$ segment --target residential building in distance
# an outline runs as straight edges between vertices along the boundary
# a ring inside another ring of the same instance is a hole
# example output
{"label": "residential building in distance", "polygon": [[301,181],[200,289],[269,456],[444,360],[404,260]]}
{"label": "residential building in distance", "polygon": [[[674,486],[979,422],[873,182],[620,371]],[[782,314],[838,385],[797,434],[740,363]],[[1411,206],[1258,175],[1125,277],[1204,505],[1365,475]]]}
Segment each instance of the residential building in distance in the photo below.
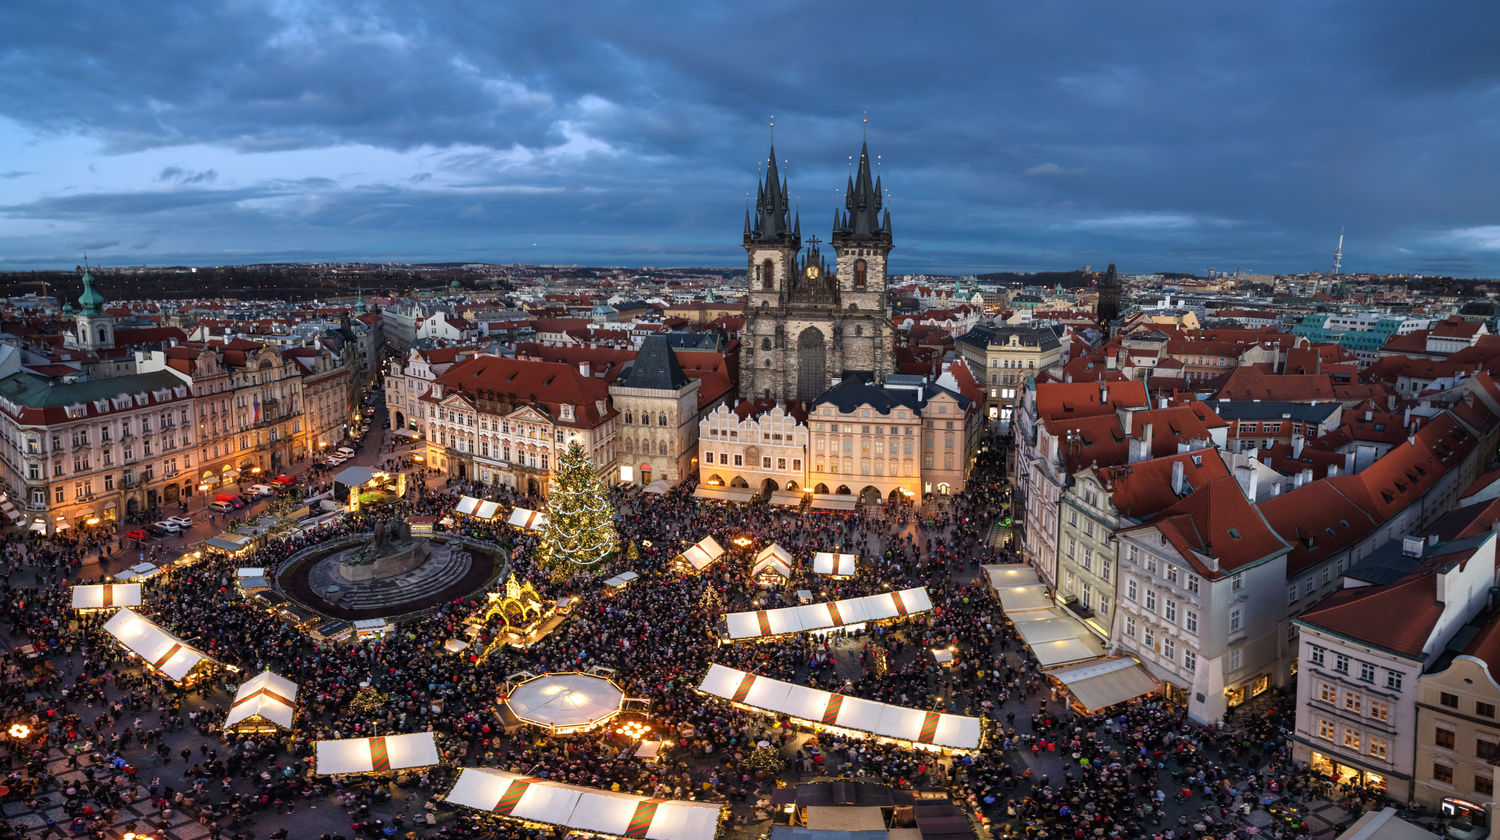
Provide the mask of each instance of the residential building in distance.
{"label": "residential building in distance", "polygon": [[1059,338],[1061,328],[1052,326],[998,327],[980,325],[955,338],[955,349],[975,374],[984,390],[984,415],[987,420],[999,423],[1001,430],[1009,428],[1019,392],[1027,377],[1058,367],[1066,360],[1065,350]]}

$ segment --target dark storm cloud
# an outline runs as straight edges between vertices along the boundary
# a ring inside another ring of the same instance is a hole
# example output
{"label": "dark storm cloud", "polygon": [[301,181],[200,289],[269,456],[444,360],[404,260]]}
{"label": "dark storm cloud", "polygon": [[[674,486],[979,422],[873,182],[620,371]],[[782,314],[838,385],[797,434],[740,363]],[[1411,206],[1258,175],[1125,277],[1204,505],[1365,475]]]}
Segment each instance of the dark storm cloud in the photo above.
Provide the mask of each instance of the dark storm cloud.
{"label": "dark storm cloud", "polygon": [[[143,255],[299,254],[409,258],[736,264],[738,225],[776,114],[778,150],[808,231],[823,234],[858,147],[865,111],[896,221],[896,269],[965,271],[1117,262],[1130,270],[1231,268],[1297,270],[1326,268],[1338,227],[1347,226],[1346,268],[1500,273],[1493,197],[1500,185],[1493,158],[1500,131],[1500,56],[1490,46],[1500,6],[1475,0],[1423,7],[1389,0],[1244,4],[1155,3],[956,4],[939,13],[903,2],[734,4],[284,2],[112,4],[66,0],[0,8],[0,115],[44,136],[94,137],[110,155],[197,145],[231,158],[288,150],[363,147],[421,154],[421,165],[388,177],[292,179],[269,167],[251,182],[226,174],[242,168],[195,155],[192,164],[155,165],[140,192],[62,190],[0,209],[10,219],[87,222],[148,246]],[[19,260],[43,244],[0,232],[0,253]]]}

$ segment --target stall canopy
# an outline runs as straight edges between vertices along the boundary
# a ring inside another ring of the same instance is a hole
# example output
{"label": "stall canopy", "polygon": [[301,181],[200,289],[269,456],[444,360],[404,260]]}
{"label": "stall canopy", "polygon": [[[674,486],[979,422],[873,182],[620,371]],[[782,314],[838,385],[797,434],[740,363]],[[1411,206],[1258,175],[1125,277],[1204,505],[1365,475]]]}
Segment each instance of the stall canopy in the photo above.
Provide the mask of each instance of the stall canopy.
{"label": "stall canopy", "polygon": [[1048,609],[1054,605],[1046,587],[1040,583],[1022,586],[1006,586],[995,590],[1003,611],[1008,615],[1022,612]]}
{"label": "stall canopy", "polygon": [[247,535],[234,534],[226,531],[204,541],[204,547],[232,554],[243,550],[253,542],[253,538]]}
{"label": "stall canopy", "polygon": [[527,680],[514,687],[506,701],[507,708],[519,719],[525,722],[555,730],[574,731],[598,726],[618,714],[625,700],[624,692],[606,677],[576,672],[547,674]]}
{"label": "stall canopy", "polygon": [[687,549],[682,556],[695,570],[700,572],[719,559],[724,554],[724,550],[712,536],[708,536]]}
{"label": "stall canopy", "polygon": [[512,510],[508,520],[509,524],[519,528],[531,530],[543,530],[546,525],[547,519],[544,513],[518,507]]}
{"label": "stall canopy", "polygon": [[852,576],[856,571],[857,555],[825,552],[819,552],[814,555],[813,570],[815,574],[841,576]]}
{"label": "stall canopy", "polygon": [[790,579],[794,562],[792,555],[785,549],[775,543],[761,550],[756,556],[751,573],[753,577],[767,571],[772,571],[784,578]]}
{"label": "stall canopy", "polygon": [[854,510],[858,502],[857,497],[851,495],[831,494],[818,494],[813,497],[811,505],[814,509],[835,510]]}
{"label": "stall canopy", "polygon": [[295,703],[298,686],[293,682],[269,671],[264,671],[239,686],[224,725],[225,730],[263,721],[285,729],[290,729],[295,712]]}
{"label": "stall canopy", "polygon": [[105,584],[101,585],[80,585],[72,587],[72,609],[106,609],[136,607],[142,605],[142,590],[140,584]]}
{"label": "stall canopy", "polygon": [[1045,669],[1085,661],[1103,656],[1103,648],[1083,625],[1055,608],[1020,612],[1006,612],[1023,642],[1031,649],[1039,664]]}
{"label": "stall canopy", "polygon": [[315,772],[319,775],[334,775],[388,771],[432,766],[440,763],[438,750],[432,731],[367,738],[315,741]]}
{"label": "stall canopy", "polygon": [[801,632],[820,631],[872,621],[882,621],[925,612],[933,608],[926,587],[916,587],[904,590],[830,602],[816,603],[793,607],[732,613],[725,616],[727,638],[736,641],[763,638]]}
{"label": "stall canopy", "polygon": [[703,840],[717,836],[723,805],[702,802],[661,799],[546,781],[535,777],[526,777],[492,768],[464,768],[445,798],[447,802],[504,817],[617,837],[642,838],[649,840]]}
{"label": "stall canopy", "polygon": [[1120,657],[1095,661],[1050,672],[1052,676],[1064,683],[1077,702],[1091,714],[1152,692],[1157,688],[1157,683],[1137,660],[1127,657]]}
{"label": "stall canopy", "polygon": [[694,497],[703,500],[732,502],[739,503],[747,503],[756,497],[756,492],[748,488],[737,488],[701,485],[694,492]]}
{"label": "stall canopy", "polygon": [[213,661],[203,653],[188,645],[181,639],[128,608],[122,608],[116,612],[104,626],[104,630],[115,638],[130,651],[144,660],[149,666],[175,682],[180,682],[199,664]]}
{"label": "stall canopy", "polygon": [[1002,564],[1000,565],[986,565],[982,567],[992,588],[998,592],[1001,588],[1018,586],[1039,585],[1040,581],[1033,567],[1027,564]]}
{"label": "stall canopy", "polygon": [[642,492],[660,495],[668,493],[672,486],[665,480],[658,479],[645,486]]}
{"label": "stall canopy", "polygon": [[484,520],[493,519],[497,514],[500,507],[499,503],[463,495],[455,509],[457,513]]}
{"label": "stall canopy", "polygon": [[772,491],[768,498],[768,502],[773,505],[784,506],[800,506],[804,498],[804,494],[796,491],[784,490]]}
{"label": "stall canopy", "polygon": [[449,639],[444,644],[444,649],[449,652],[454,653],[459,653],[465,650],[470,646],[469,643],[459,639]]}
{"label": "stall canopy", "polygon": [[125,571],[115,575],[116,580],[121,583],[128,582],[140,583],[153,577],[160,573],[161,569],[154,564],[142,562],[135,565]]}
{"label": "stall canopy", "polygon": [[729,667],[713,664],[697,689],[703,693],[770,713],[787,715],[818,727],[833,727],[885,737],[919,746],[967,751],[979,750],[981,740],[981,722],[978,718],[897,706],[832,693],[755,675]]}
{"label": "stall canopy", "polygon": [[627,571],[605,580],[604,585],[612,590],[617,590],[622,589],[630,583],[639,578],[638,574],[632,571]]}

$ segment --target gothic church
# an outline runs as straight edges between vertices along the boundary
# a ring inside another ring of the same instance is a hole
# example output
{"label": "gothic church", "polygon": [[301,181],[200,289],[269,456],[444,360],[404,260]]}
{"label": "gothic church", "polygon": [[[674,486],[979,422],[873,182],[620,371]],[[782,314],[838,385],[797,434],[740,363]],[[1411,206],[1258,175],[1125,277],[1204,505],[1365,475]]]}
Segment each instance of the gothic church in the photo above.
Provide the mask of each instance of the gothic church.
{"label": "gothic church", "polygon": [[770,153],[764,183],[759,185],[753,218],[747,207],[743,241],[748,257],[749,288],[741,354],[741,393],[750,399],[795,400],[810,404],[839,380],[856,373],[877,384],[895,371],[893,330],[888,313],[887,258],[892,246],[890,211],[882,211],[881,181],[873,180],[867,143],[861,150],[857,172],[847,186],[844,212],[835,211],[832,234],[833,264],[829,265],[814,236],[803,251],[799,217],[790,210],[787,184],[779,177],[774,146]]}

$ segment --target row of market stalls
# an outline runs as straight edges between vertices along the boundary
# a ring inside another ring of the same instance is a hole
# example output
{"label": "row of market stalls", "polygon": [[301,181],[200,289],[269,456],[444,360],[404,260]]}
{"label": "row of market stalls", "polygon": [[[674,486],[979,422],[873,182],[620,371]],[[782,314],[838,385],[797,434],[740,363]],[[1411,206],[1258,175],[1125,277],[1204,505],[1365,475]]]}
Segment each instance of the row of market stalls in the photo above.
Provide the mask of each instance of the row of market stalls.
{"label": "row of market stalls", "polygon": [[898,706],[810,688],[757,675],[714,663],[697,688],[699,692],[754,711],[788,716],[798,725],[808,728],[887,740],[912,748],[967,753],[977,751],[982,746],[983,728],[979,718]]}
{"label": "row of market stalls", "polygon": [[132,608],[141,606],[143,602],[142,587],[140,583],[114,583],[110,584],[75,585],[71,592],[71,607],[75,610],[95,611],[122,608]]}
{"label": "row of market stalls", "polygon": [[[454,514],[485,522],[494,521],[500,513],[502,506],[500,502],[464,495],[452,510]],[[516,507],[511,510],[507,519],[507,524],[525,530],[540,531],[545,529],[547,518],[544,513],[520,507]],[[444,524],[452,524],[450,520]]]}
{"label": "row of market stalls", "polygon": [[1159,686],[1140,662],[1132,657],[1108,656],[1097,636],[1079,619],[1057,605],[1030,565],[1023,564],[984,566],[984,571],[1007,619],[1011,621],[1021,639],[1030,649],[1044,673],[1071,694],[1075,708],[1085,714],[1092,714],[1155,691]]}
{"label": "row of market stalls", "polygon": [[820,632],[838,629],[858,629],[871,622],[884,622],[924,613],[932,609],[930,596],[925,587],[914,587],[908,589],[834,601],[774,609],[731,613],[724,616],[723,640],[734,642],[766,639],[795,633]]}
{"label": "row of market stalls", "polygon": [[434,766],[440,762],[439,750],[433,732],[418,732],[361,738],[321,740],[315,742],[314,765],[316,774],[326,776],[411,770]]}
{"label": "row of market stalls", "polygon": [[448,803],[463,806],[536,827],[555,827],[616,837],[643,838],[650,840],[711,840],[718,835],[726,812],[723,805],[692,801],[662,799],[548,781],[491,768],[464,768],[445,799]]}
{"label": "row of market stalls", "polygon": [[[760,550],[755,556],[751,569],[752,578],[767,575],[778,576],[784,580],[790,579],[796,562],[791,553],[780,545],[773,543]],[[713,536],[706,536],[673,559],[680,565],[698,574],[723,557],[727,551]],[[840,578],[853,576],[857,569],[858,555],[833,552],[816,552],[813,558],[813,573]]]}

